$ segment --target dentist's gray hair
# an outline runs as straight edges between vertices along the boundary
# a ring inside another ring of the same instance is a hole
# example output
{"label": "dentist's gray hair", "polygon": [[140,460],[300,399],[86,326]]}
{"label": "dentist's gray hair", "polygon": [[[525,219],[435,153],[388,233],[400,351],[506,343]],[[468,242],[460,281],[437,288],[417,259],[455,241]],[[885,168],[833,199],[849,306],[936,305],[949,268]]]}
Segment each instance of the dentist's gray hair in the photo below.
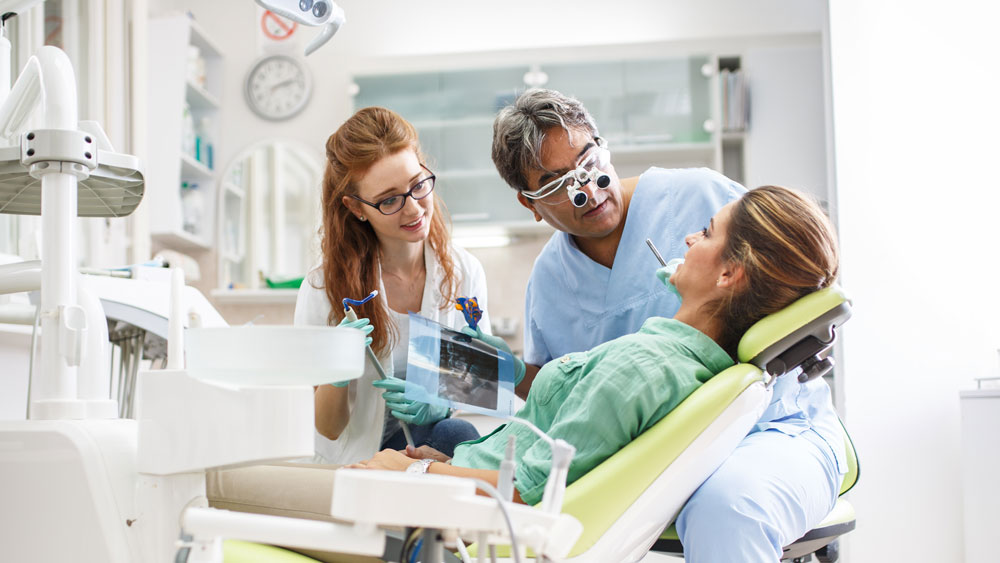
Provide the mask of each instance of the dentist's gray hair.
{"label": "dentist's gray hair", "polygon": [[513,103],[500,110],[494,122],[493,134],[492,159],[500,175],[509,186],[519,191],[528,190],[526,172],[531,169],[544,169],[541,163],[541,150],[547,132],[554,127],[560,127],[568,133],[572,130],[585,130],[592,136],[598,135],[597,126],[589,113],[579,100],[556,91],[544,89],[530,89],[519,96]]}

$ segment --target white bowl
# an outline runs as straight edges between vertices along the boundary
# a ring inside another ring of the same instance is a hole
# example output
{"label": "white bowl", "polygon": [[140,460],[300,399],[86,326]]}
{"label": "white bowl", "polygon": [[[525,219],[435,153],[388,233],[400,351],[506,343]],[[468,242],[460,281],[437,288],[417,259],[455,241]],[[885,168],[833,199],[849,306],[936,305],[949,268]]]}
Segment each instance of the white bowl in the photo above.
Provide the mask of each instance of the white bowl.
{"label": "white bowl", "polygon": [[249,385],[317,385],[359,378],[364,370],[364,337],[361,331],[353,328],[260,325],[254,326],[192,328],[185,330],[185,355],[187,372],[192,378]]}

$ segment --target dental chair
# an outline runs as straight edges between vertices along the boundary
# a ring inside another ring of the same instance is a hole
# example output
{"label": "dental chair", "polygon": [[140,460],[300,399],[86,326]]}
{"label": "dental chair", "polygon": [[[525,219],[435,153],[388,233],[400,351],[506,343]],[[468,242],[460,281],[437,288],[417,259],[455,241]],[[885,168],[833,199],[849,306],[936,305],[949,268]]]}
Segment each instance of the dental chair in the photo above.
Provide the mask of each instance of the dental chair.
{"label": "dental chair", "polygon": [[[835,330],[852,314],[849,300],[839,288],[831,287],[804,297],[779,312],[762,319],[748,330],[738,346],[739,363],[710,379],[658,423],[566,489],[562,512],[574,516],[583,526],[583,532],[565,560],[578,562],[637,561],[652,549],[679,554],[683,552],[673,527],[664,533],[693,492],[710,476],[753,428],[770,402],[774,380],[801,368],[800,381],[821,376],[832,368],[832,359],[825,356],[835,340]],[[806,561],[809,554],[820,550],[821,560],[836,561],[836,537],[855,528],[853,508],[841,498],[827,520],[785,549],[784,560]],[[273,550],[272,546],[227,545],[227,563],[255,562],[254,549]],[[845,432],[850,471],[844,478],[841,495],[855,483],[858,474],[855,452]]]}

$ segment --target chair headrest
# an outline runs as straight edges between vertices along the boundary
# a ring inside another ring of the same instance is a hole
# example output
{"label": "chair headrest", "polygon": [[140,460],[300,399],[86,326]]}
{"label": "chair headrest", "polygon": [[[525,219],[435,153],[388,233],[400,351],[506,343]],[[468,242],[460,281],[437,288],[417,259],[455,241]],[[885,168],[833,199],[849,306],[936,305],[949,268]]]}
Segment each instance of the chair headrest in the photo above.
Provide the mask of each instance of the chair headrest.
{"label": "chair headrest", "polygon": [[[851,302],[841,288],[835,285],[802,297],[785,308],[762,319],[750,327],[739,342],[737,353],[740,362],[753,364],[774,375],[782,375],[768,369],[768,364],[783,353],[804,340],[809,340],[819,346],[829,347],[835,339],[834,329],[848,319],[851,314]],[[787,365],[782,373],[797,366]]]}

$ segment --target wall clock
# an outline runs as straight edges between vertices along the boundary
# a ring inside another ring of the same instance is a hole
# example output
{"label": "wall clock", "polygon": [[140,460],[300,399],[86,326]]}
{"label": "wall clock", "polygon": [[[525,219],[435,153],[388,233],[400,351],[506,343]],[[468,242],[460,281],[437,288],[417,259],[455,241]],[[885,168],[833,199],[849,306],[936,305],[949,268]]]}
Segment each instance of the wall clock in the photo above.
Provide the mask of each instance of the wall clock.
{"label": "wall clock", "polygon": [[249,71],[245,80],[244,92],[247,103],[254,112],[263,119],[278,121],[289,119],[302,111],[309,101],[312,85],[308,69],[303,61],[289,55],[277,54],[263,57],[254,62]]}

